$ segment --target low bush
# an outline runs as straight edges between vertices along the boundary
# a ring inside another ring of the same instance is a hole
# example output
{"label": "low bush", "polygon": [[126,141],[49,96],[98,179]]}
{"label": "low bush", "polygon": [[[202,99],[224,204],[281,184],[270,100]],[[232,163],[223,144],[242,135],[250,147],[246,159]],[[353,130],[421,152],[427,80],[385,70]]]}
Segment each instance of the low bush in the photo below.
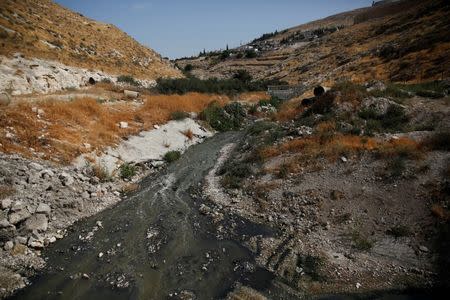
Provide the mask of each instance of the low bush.
{"label": "low bush", "polygon": [[181,152],[179,151],[168,151],[164,156],[164,160],[169,163],[173,162],[177,160],[181,157]]}
{"label": "low bush", "polygon": [[175,111],[171,113],[171,119],[174,120],[181,120],[185,119],[189,117],[189,113],[182,111]]}
{"label": "low bush", "polygon": [[335,94],[331,93],[328,92],[321,96],[316,99],[309,110],[307,111],[317,114],[324,114],[332,112],[332,107],[333,109],[335,98]]}
{"label": "low bush", "polygon": [[250,168],[249,164],[241,162],[231,162],[233,163],[228,163],[223,166],[217,175],[224,175],[222,179],[222,185],[229,188],[239,188],[242,186],[243,180],[252,174],[251,168]]}
{"label": "low bush", "polygon": [[390,105],[387,110],[386,113],[380,116],[375,110],[370,108],[362,110],[358,114],[360,118],[367,120],[366,125],[366,131],[369,133],[366,135],[370,135],[374,132],[381,132],[383,129],[389,131],[401,131],[409,120],[405,112],[404,108],[398,105]]}
{"label": "low bush", "polygon": [[125,163],[120,166],[120,177],[123,179],[129,179],[136,175],[136,168],[135,166],[128,163]]}
{"label": "low bush", "polygon": [[136,86],[139,86],[139,84],[132,76],[128,75],[122,75],[117,78],[118,83],[119,82],[124,83]]}
{"label": "low bush", "polygon": [[244,120],[246,113],[244,109],[240,103],[236,102],[231,103],[226,105],[222,108],[217,102],[213,102],[204,110],[200,114],[200,118],[204,120],[209,123],[212,128],[219,131],[224,131],[235,130],[239,129],[241,125]]}
{"label": "low bush", "polygon": [[276,97],[271,97],[270,99],[266,100],[260,100],[258,104],[260,105],[258,106],[269,106],[269,105],[276,108],[277,110],[280,107],[283,102],[279,99]]}
{"label": "low bush", "polygon": [[450,131],[439,131],[434,133],[431,137],[425,140],[423,144],[424,146],[431,150],[450,151]]}
{"label": "low bush", "polygon": [[95,164],[92,168],[93,175],[97,177],[101,182],[108,182],[112,180],[112,178],[105,166],[103,166],[99,164]]}
{"label": "low bush", "polygon": [[217,79],[215,78],[202,80],[194,77],[182,78],[175,79],[161,78],[157,80],[157,86],[155,87],[155,91],[162,94],[184,94],[190,92],[224,94],[233,96],[240,93],[246,92],[263,91],[267,90],[267,85],[275,85],[279,83],[278,81],[269,80],[267,81],[250,81],[248,77],[244,74],[239,74],[239,70],[235,75],[239,78],[223,79]]}

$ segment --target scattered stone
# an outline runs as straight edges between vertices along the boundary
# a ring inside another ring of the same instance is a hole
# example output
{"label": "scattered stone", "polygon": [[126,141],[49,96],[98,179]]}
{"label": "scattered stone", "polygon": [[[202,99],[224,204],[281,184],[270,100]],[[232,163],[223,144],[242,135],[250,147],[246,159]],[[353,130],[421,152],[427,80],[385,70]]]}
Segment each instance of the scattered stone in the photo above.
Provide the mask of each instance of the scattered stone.
{"label": "scattered stone", "polygon": [[84,273],[82,275],[83,280],[84,279],[90,279],[90,276],[88,274]]}
{"label": "scattered stone", "polygon": [[15,212],[23,210],[25,207],[23,203],[24,202],[19,201],[15,201],[11,208],[12,213],[13,212]]}
{"label": "scattered stone", "polygon": [[25,222],[25,229],[31,232],[35,230],[38,231],[46,231],[48,227],[48,220],[46,215],[37,213],[28,218]]}
{"label": "scattered stone", "polygon": [[7,198],[8,199],[3,199],[1,202],[1,207],[2,209],[6,209],[10,208],[12,204],[12,200]]}
{"label": "scattered stone", "polygon": [[2,228],[6,228],[11,226],[11,225],[7,219],[5,217],[4,219],[0,219],[0,229]]}
{"label": "scattered stone", "polygon": [[346,162],[349,160],[345,157],[343,155],[341,158],[341,161],[345,163]]}
{"label": "scattered stone", "polygon": [[30,212],[26,209],[25,208],[21,210],[13,213],[9,215],[9,222],[14,225],[27,219],[31,216]]}
{"label": "scattered stone", "polygon": [[153,129],[159,129],[160,127],[160,126],[156,124],[152,126],[155,128]]}
{"label": "scattered stone", "polygon": [[42,213],[46,215],[49,215],[51,211],[51,209],[49,205],[44,203],[40,203],[37,208],[36,211],[36,213]]}
{"label": "scattered stone", "polygon": [[72,176],[64,172],[59,176],[59,178],[64,186],[69,186],[73,184],[74,182],[74,180]]}
{"label": "scattered stone", "polygon": [[128,128],[128,122],[123,122],[123,121],[119,123],[119,127],[122,129],[124,129]]}
{"label": "scattered stone", "polygon": [[426,252],[429,252],[429,250],[426,246],[420,245],[419,248],[420,251],[428,253]]}
{"label": "scattered stone", "polygon": [[13,249],[14,245],[15,244],[11,241],[7,241],[4,246],[4,250],[7,251],[9,251]]}
{"label": "scattered stone", "polygon": [[42,240],[37,239],[33,237],[30,237],[28,241],[28,246],[35,249],[40,249],[44,248],[44,244]]}
{"label": "scattered stone", "polygon": [[356,288],[359,289],[362,285],[362,283],[361,285],[358,281],[356,284]]}
{"label": "scattered stone", "polygon": [[98,255],[99,258],[103,257],[104,253],[102,252],[101,251]]}
{"label": "scattered stone", "polygon": [[27,238],[22,236],[17,236],[15,239],[15,243],[17,244],[21,244],[25,245],[27,242]]}

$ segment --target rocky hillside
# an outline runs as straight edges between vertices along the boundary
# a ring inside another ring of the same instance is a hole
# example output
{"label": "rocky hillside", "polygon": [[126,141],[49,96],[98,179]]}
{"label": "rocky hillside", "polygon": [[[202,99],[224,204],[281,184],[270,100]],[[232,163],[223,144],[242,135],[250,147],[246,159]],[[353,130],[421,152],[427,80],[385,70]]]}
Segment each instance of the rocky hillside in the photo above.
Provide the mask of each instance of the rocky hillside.
{"label": "rocky hillside", "polygon": [[[118,75],[131,75],[139,79],[152,80],[162,77],[180,77],[180,72],[153,50],[142,45],[113,25],[99,22],[89,19],[80,14],[71,11],[49,0],[24,0],[18,1],[6,0],[0,2],[0,51],[1,65],[9,67],[2,69],[0,75],[14,75],[18,78],[10,78],[14,89],[15,80],[19,80],[22,74],[26,81],[30,82],[33,76],[26,78],[25,70],[15,65],[29,62],[26,69],[36,69],[50,61],[55,61],[68,67],[66,68],[57,66],[62,72],[72,70],[71,67],[78,67],[77,71],[88,69],[95,73]],[[45,69],[32,75],[46,77]],[[51,65],[46,69],[52,69]],[[35,61],[39,59],[44,61]],[[2,77],[3,81],[7,79]]]}
{"label": "rocky hillside", "polygon": [[445,1],[436,0],[420,1],[412,0],[382,3],[371,7],[340,14],[279,32],[266,34],[248,44],[235,49],[206,53],[198,57],[175,61],[182,68],[192,69],[192,74],[201,77],[228,77],[239,69],[246,69],[256,78],[269,78],[282,80],[292,83],[304,82],[312,84],[343,79],[361,82],[374,79],[389,81],[417,81],[437,79],[449,76],[450,59],[448,55],[450,41],[447,33],[450,27],[449,4]]}

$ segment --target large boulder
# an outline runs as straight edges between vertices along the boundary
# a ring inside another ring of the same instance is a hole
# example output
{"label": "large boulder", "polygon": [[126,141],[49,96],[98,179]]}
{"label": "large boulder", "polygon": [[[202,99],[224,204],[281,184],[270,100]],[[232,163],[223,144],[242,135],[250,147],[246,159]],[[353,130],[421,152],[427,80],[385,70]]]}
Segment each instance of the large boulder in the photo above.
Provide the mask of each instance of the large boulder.
{"label": "large boulder", "polygon": [[369,97],[364,99],[361,103],[361,110],[370,110],[374,112],[377,116],[380,116],[385,115],[390,106],[402,106],[397,103],[387,98],[381,97]]}
{"label": "large boulder", "polygon": [[10,104],[11,100],[10,96],[6,93],[0,93],[0,106],[8,106]]}
{"label": "large boulder", "polygon": [[48,227],[48,220],[46,215],[44,214],[37,213],[32,216],[25,221],[25,223],[24,228],[28,231],[32,232],[36,230],[37,231],[46,231]]}
{"label": "large boulder", "polygon": [[9,222],[14,225],[23,221],[27,219],[31,216],[30,212],[25,208],[14,212],[9,215]]}

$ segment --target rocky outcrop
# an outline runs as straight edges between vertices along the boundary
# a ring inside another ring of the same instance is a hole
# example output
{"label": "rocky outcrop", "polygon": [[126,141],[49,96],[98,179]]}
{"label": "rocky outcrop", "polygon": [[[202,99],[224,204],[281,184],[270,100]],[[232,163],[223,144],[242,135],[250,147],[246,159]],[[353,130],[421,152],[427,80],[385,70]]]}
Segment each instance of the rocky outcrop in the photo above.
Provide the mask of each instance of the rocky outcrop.
{"label": "rocky outcrop", "polygon": [[[117,83],[117,75],[108,74],[103,72],[68,66],[58,62],[34,58],[30,59],[26,59],[17,53],[13,58],[8,58],[0,55],[0,92],[7,91],[13,95],[17,95],[33,93],[47,93],[67,89],[79,88],[91,84],[90,82],[99,82],[103,80],[115,83]],[[157,83],[153,80],[134,80],[143,87],[151,87]],[[0,99],[0,105],[7,102],[6,95],[3,101],[3,93]]]}

